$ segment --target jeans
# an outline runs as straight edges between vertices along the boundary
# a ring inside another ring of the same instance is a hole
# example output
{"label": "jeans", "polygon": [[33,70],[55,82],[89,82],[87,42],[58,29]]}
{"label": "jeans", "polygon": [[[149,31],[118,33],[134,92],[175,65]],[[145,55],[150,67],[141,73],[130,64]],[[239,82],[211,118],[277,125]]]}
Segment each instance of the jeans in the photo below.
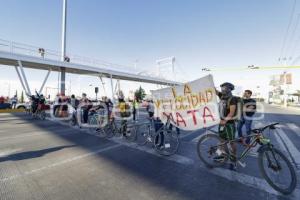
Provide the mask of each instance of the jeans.
{"label": "jeans", "polygon": [[12,102],[12,109],[16,109],[16,105],[17,103],[16,102]]}
{"label": "jeans", "polygon": [[252,119],[246,119],[243,117],[241,117],[241,119],[238,123],[237,127],[238,131],[238,136],[241,137],[243,136],[242,131],[243,125],[245,125],[246,129],[247,136],[248,135],[252,134],[251,133],[251,131]]}
{"label": "jeans", "polygon": [[[164,144],[164,142],[165,138],[163,130],[162,130],[159,132],[159,136],[155,138],[155,144],[157,144],[160,138],[160,142],[158,146],[163,146]],[[156,132],[164,126],[164,124],[160,121],[162,120],[155,120],[154,122],[155,128],[155,132]],[[180,129],[177,127],[175,127],[176,132],[179,136],[180,132]],[[173,129],[173,125],[171,124],[170,124],[168,129],[171,130]]]}

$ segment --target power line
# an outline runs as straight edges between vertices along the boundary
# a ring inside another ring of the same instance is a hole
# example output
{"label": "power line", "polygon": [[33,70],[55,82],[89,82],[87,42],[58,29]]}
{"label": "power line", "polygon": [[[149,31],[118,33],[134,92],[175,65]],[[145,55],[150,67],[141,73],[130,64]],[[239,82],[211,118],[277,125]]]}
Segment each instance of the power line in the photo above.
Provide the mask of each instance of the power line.
{"label": "power line", "polygon": [[240,67],[230,67],[214,68],[202,68],[207,70],[206,71],[237,71],[244,71],[249,70],[247,71],[254,70],[273,70],[290,69],[300,69],[300,66],[285,66],[279,65],[281,66],[263,66],[249,67],[242,68]]}
{"label": "power line", "polygon": [[280,58],[280,61],[283,54],[284,48],[285,50],[286,42],[287,38],[289,30],[290,30],[291,23],[293,18],[296,5],[297,0],[294,0],[294,2],[292,8],[291,16],[290,16],[288,25],[285,33],[284,38],[281,49],[280,54],[279,60]]}
{"label": "power line", "polygon": [[[297,14],[296,23],[292,32],[292,34],[290,38],[290,42],[288,43],[295,44],[292,42],[294,39],[295,33],[296,33],[299,22],[300,17],[300,13]],[[288,48],[287,49],[286,53],[287,55],[289,51],[288,50]],[[290,48],[289,49],[290,50],[294,50],[293,49],[292,47]],[[290,51],[291,54],[288,56],[292,56],[292,51],[291,53]],[[288,44],[287,47],[290,47],[289,46]]]}

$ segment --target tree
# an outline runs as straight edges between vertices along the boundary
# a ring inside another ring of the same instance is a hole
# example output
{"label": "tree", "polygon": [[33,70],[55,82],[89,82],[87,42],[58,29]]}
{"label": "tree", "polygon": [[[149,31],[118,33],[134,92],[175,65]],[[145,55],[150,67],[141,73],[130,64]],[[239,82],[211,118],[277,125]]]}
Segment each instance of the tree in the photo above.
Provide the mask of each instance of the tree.
{"label": "tree", "polygon": [[145,91],[140,85],[139,90],[138,88],[135,92],[135,96],[137,100],[138,101],[139,101],[143,100],[146,95]]}
{"label": "tree", "polygon": [[24,103],[24,96],[23,91],[21,92],[20,103]]}

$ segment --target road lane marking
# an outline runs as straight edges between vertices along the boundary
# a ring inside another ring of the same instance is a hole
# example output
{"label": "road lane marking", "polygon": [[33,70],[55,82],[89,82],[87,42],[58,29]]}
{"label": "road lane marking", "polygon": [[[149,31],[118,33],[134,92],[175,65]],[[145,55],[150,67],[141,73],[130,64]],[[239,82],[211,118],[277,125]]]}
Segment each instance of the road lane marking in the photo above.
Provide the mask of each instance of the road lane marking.
{"label": "road lane marking", "polygon": [[[274,195],[279,196],[283,196],[282,194],[276,191],[263,179],[248,175],[233,171],[225,169],[218,168],[214,168],[214,169],[209,170],[209,172],[215,175],[222,177],[226,179],[234,182],[238,182],[244,185],[249,186],[256,189],[261,190]],[[297,187],[295,190],[290,196],[294,198],[295,199],[299,199],[300,197],[300,191]]]}
{"label": "road lane marking", "polygon": [[117,143],[121,144],[128,147],[140,150],[140,151],[148,153],[164,159],[179,163],[180,164],[188,165],[192,165],[194,164],[194,160],[184,156],[178,155],[180,154],[175,154],[171,156],[164,156],[159,154],[152,148],[150,148],[146,146],[141,146],[135,143],[129,143],[125,141],[121,138],[112,138],[111,141],[113,141]]}
{"label": "road lane marking", "polygon": [[[108,139],[109,140],[115,142],[124,146],[125,146],[137,149],[144,152],[160,157],[168,160],[176,162],[181,164],[188,165],[192,165],[194,162],[195,161],[187,157],[176,154],[171,156],[164,156],[157,153],[153,148],[149,148],[145,146],[141,146],[135,143],[130,143],[126,141],[125,142],[123,138],[112,137],[114,138]],[[69,125],[62,122],[58,121],[59,124],[66,125],[73,129],[78,130],[87,134],[92,135],[97,137],[101,137],[96,134],[92,133],[88,130],[84,129],[80,129],[76,127],[72,126]]]}
{"label": "road lane marking", "polygon": [[278,128],[277,128],[275,132],[276,133],[275,135],[279,134],[278,135],[280,139],[281,139],[284,144],[284,145],[287,149],[288,152],[292,158],[298,169],[299,167],[300,169],[300,153],[293,143],[282,129]]}
{"label": "road lane marking", "polygon": [[185,134],[181,133],[180,135],[180,139],[183,139],[193,134],[198,131],[200,130],[193,130],[195,131],[190,131],[187,133],[183,133]]}
{"label": "road lane marking", "polygon": [[28,171],[22,172],[19,174],[13,176],[2,178],[1,177],[0,182],[4,182],[16,179],[24,176],[33,174],[44,170],[48,170],[56,167],[59,166],[66,164],[92,156],[106,151],[111,150],[120,146],[122,145],[120,144],[116,144],[111,146],[103,148],[84,154],[70,158],[66,159],[62,161],[58,162],[39,168]]}
{"label": "road lane marking", "polygon": [[51,133],[51,130],[50,132],[41,130],[42,131],[37,131],[29,133],[31,134],[26,134],[15,136],[5,137],[1,137],[0,140],[1,141],[13,139],[26,138],[26,137],[39,136],[44,136],[59,135],[59,136],[66,135],[76,134],[78,132],[70,132],[70,130],[66,129],[62,130],[59,130],[59,132]]}
{"label": "road lane marking", "polygon": [[286,124],[289,129],[291,129],[295,134],[296,132],[296,135],[300,137],[300,128],[296,125],[292,123],[288,123]]}
{"label": "road lane marking", "polygon": [[45,128],[47,129],[40,127],[42,128],[36,127],[32,127],[28,126],[30,127],[13,127],[13,129],[8,129],[10,130],[4,129],[6,130],[0,130],[0,134],[2,132],[4,132],[2,133],[7,132],[11,134],[12,133],[19,133],[17,132],[18,130],[20,134],[20,130],[22,130],[21,134],[31,133],[40,131],[41,132],[48,132],[56,130],[58,130],[62,129],[62,127],[56,126],[52,126]]}
{"label": "road lane marking", "polygon": [[3,157],[11,154],[14,153],[22,151],[24,149],[19,149],[21,148],[17,149],[1,149],[0,153],[0,157]]}

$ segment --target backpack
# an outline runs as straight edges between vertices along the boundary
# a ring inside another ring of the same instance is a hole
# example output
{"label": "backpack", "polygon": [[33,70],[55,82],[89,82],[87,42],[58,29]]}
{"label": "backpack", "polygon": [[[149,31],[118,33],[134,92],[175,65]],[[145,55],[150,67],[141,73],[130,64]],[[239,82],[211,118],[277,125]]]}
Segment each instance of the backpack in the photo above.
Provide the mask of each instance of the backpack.
{"label": "backpack", "polygon": [[119,108],[121,117],[130,117],[131,113],[130,106],[128,103],[124,102],[120,102],[119,104]]}

